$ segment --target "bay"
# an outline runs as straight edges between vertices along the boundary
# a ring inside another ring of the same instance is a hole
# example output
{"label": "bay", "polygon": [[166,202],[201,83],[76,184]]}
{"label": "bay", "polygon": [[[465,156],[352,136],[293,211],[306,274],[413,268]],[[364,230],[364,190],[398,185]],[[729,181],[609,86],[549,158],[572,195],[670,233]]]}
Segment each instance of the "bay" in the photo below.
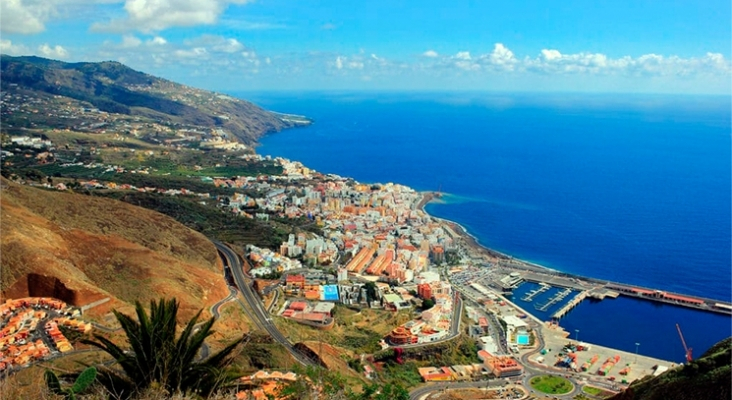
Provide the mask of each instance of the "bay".
{"label": "bay", "polygon": [[[730,257],[730,99],[723,97],[662,96],[638,95],[433,93],[303,93],[235,93],[274,111],[306,115],[316,120],[312,126],[271,134],[262,139],[257,152],[297,160],[318,171],[352,177],[361,182],[396,182],[421,190],[443,190],[445,202],[428,204],[428,213],[459,222],[488,247],[565,272],[728,301],[732,288]],[[642,354],[682,362],[683,350],[674,325],[678,322],[697,354],[732,333],[729,317],[666,306],[651,305],[629,299],[582,304],[560,322],[572,332],[580,328],[586,341],[634,352],[634,343],[643,339]],[[640,336],[638,327],[650,319],[657,329]],[[654,347],[646,335],[653,335]]]}

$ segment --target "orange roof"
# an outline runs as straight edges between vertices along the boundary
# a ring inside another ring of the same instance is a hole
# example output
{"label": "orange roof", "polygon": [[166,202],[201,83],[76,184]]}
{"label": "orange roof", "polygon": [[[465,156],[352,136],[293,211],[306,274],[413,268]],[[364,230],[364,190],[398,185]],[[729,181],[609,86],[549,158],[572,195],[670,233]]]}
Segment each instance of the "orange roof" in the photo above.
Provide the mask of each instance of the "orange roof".
{"label": "orange roof", "polygon": [[671,300],[675,300],[687,302],[697,304],[703,304],[704,302],[705,301],[699,299],[683,296],[670,294],[666,293],[664,297]]}

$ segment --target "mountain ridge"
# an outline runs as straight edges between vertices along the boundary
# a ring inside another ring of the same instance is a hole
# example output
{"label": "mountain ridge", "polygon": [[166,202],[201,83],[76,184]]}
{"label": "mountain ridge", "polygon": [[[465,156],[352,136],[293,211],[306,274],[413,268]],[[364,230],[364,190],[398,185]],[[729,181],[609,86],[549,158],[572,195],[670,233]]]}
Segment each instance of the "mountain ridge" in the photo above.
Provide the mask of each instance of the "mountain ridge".
{"label": "mountain ridge", "polygon": [[184,126],[188,125],[206,129],[220,129],[230,133],[240,141],[250,145],[266,134],[301,125],[263,109],[255,104],[218,93],[194,88],[141,72],[115,61],[70,63],[33,56],[19,57],[0,55],[0,70],[2,74],[0,89],[4,91],[19,89],[55,96],[62,96],[88,103],[104,112],[151,118],[163,122]]}

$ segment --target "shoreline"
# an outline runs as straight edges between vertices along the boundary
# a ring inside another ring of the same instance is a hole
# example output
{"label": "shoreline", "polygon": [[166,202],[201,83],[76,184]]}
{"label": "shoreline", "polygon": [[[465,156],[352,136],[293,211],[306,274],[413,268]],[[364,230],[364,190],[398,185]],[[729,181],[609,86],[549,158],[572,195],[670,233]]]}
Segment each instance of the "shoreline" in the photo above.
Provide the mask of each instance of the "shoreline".
{"label": "shoreline", "polygon": [[[660,290],[671,294],[695,298],[710,303],[719,302],[717,303],[729,304],[728,300],[713,299],[699,296],[673,292],[669,290],[656,288],[651,288],[629,283],[616,282],[605,279],[600,279],[566,272],[548,267],[518,258],[512,256],[490,248],[480,243],[477,237],[472,234],[462,225],[454,221],[443,218],[437,217],[428,213],[425,208],[428,203],[435,201],[436,197],[435,192],[429,191],[417,192],[422,195],[422,199],[417,203],[416,208],[420,210],[426,215],[434,219],[448,228],[468,249],[468,256],[472,258],[476,255],[485,262],[504,262],[503,267],[512,268],[543,273],[549,273],[560,277],[580,279],[594,284],[605,285],[610,285],[614,284],[619,285],[654,291]],[[708,310],[699,309],[699,311],[712,311]],[[675,305],[671,303],[664,303],[670,305]],[[638,297],[631,297],[642,299]],[[680,304],[677,306],[684,306]]]}
{"label": "shoreline", "polygon": [[434,192],[421,192],[422,198],[416,207],[430,217],[443,224],[447,225],[455,235],[465,242],[465,245],[480,255],[488,261],[492,258],[510,262],[513,264],[519,264],[520,266],[531,267],[526,269],[536,269],[545,272],[563,273],[563,272],[538,264],[516,258],[510,255],[493,249],[480,243],[479,239],[458,222],[435,216],[429,213],[425,209],[426,205],[434,201],[437,197]]}

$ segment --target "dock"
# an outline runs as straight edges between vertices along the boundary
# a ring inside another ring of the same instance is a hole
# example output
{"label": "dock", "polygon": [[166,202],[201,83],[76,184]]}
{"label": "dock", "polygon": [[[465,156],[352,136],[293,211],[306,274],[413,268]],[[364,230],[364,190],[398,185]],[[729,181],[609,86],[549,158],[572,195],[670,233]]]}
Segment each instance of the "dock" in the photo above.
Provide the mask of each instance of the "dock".
{"label": "dock", "polygon": [[543,283],[539,283],[540,287],[536,289],[532,290],[523,297],[522,300],[526,302],[531,302],[537,296],[549,290],[552,286],[542,282]]}
{"label": "dock", "polygon": [[553,305],[561,301],[568,296],[574,291],[568,288],[563,291],[558,293],[551,298],[548,302],[540,306],[538,305],[534,307],[539,311],[545,311]]}
{"label": "dock", "polygon": [[552,315],[552,319],[558,320],[568,313],[571,310],[579,304],[586,298],[589,296],[589,291],[582,291],[561,308]]}
{"label": "dock", "polygon": [[[544,272],[537,268],[518,268],[512,266],[508,268],[498,268],[494,275],[494,282],[505,290],[511,290],[524,282],[528,282],[573,290],[580,293],[587,292],[582,298],[572,305],[566,305],[554,315],[560,318],[580,302],[588,297],[599,300],[621,296],[631,297],[661,303],[728,315],[732,315],[732,304],[728,301],[681,294],[668,291],[649,288],[597,279],[553,271]],[[540,288],[531,291],[523,297],[523,301],[532,301],[537,295]],[[538,310],[544,311],[565,297],[561,297],[557,300],[535,307]]]}

